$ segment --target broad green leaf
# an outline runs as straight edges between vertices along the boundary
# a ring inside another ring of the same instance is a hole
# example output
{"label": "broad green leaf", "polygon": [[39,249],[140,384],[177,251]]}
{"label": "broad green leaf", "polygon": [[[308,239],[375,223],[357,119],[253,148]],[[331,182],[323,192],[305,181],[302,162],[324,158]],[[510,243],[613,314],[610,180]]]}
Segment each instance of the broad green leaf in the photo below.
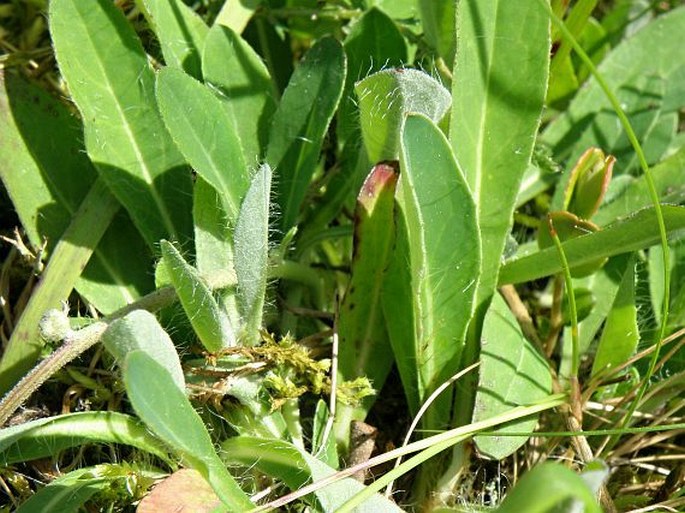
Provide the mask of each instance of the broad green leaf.
{"label": "broad green leaf", "polygon": [[365,3],[370,9],[374,7],[382,10],[394,19],[400,20],[419,19],[419,12],[417,2],[414,0],[369,0]]}
{"label": "broad green leaf", "polygon": [[[680,29],[685,21],[685,8],[681,7],[660,16],[631,37],[626,39],[604,58],[598,69],[610,88],[616,93],[641,141],[653,130],[660,117],[678,110],[684,104],[685,90],[683,78],[685,74],[685,56],[677,50],[685,44],[685,34]],[[617,117],[605,95],[595,80],[591,78],[586,87],[581,89],[565,112],[551,123],[544,131],[543,141],[553,146],[556,158],[573,160],[590,146],[598,146],[617,157],[617,171],[622,172],[624,165],[633,158],[633,153]],[[652,155],[656,160],[650,160],[650,164],[657,162],[660,155]]]}
{"label": "broad green leaf", "polygon": [[572,500],[580,501],[584,507],[585,513],[601,513],[601,508],[597,503],[591,490],[582,477],[560,464],[549,462],[545,462],[528,471],[507,495],[501,505],[496,509],[496,513],[519,513],[523,511],[530,513],[546,513],[565,502]]}
{"label": "broad green leaf", "polygon": [[151,435],[145,426],[131,416],[115,412],[79,412],[50,418],[39,419],[0,430],[0,465],[6,466],[21,462],[56,456],[61,450],[89,443],[99,443],[108,444],[115,443],[128,445],[143,450],[168,462],[167,451],[157,439]]}
{"label": "broad green leaf", "polygon": [[[266,474],[281,480],[293,491],[299,489],[310,481],[316,481],[334,474],[335,470],[308,453],[286,442],[261,438],[235,437],[222,443],[222,454],[227,461],[250,467],[255,467]],[[346,478],[315,491],[319,509],[326,513],[333,513],[350,498],[364,489],[364,485],[350,478]],[[402,510],[392,502],[379,494],[375,495],[364,503],[364,513],[400,513]]]}
{"label": "broad green leaf", "polygon": [[98,472],[97,468],[106,468],[103,466],[84,468],[72,471],[57,478],[33,495],[17,509],[17,513],[76,513],[83,510],[84,504],[94,495],[99,492],[105,492],[112,485],[111,480]]}
{"label": "broad green leaf", "polygon": [[368,159],[372,164],[385,160],[397,160],[400,153],[401,130],[405,116],[410,113],[418,113],[426,116],[436,123],[443,119],[449,108],[450,102],[449,92],[437,81],[425,73],[417,70],[400,68],[380,71],[356,83],[355,90],[358,100],[362,136]]}
{"label": "broad green leaf", "polygon": [[[598,259],[647,248],[659,242],[658,227],[654,209],[650,207],[641,210],[606,227],[598,232],[582,236],[563,243],[565,253],[571,268],[584,265]],[[561,265],[555,248],[550,248],[530,255],[510,260],[503,265],[498,284],[519,283],[533,280],[560,272]],[[676,233],[685,227],[685,207],[661,205],[666,227],[668,233]]]}
{"label": "broad green leaf", "polygon": [[358,109],[353,94],[354,84],[366,76],[385,68],[400,67],[408,62],[407,45],[397,26],[387,14],[377,8],[372,7],[363,14],[352,26],[344,42],[344,47],[347,57],[348,69],[343,96],[338,113],[338,121],[336,127],[336,135],[342,143],[359,131]]}
{"label": "broad green leaf", "polygon": [[[630,180],[628,185],[610,201],[601,206],[599,212],[593,217],[593,221],[602,226],[610,223],[617,219],[628,215],[634,211],[652,204],[645,176],[641,176]],[[650,170],[659,196],[662,202],[676,204],[685,202],[685,146]],[[611,193],[611,183],[607,195]]]}
{"label": "broad green leaf", "polygon": [[39,248],[46,237],[45,256],[49,256],[77,209],[97,178],[96,170],[83,151],[81,125],[69,112],[67,108],[41,88],[12,73],[1,72],[0,77],[0,144],[3,151],[3,165],[0,169],[0,177],[20,219],[31,244]]}
{"label": "broad green leaf", "polygon": [[[473,421],[478,422],[510,410],[513,407],[531,404],[548,396],[551,391],[552,381],[547,362],[538,351],[523,335],[516,319],[500,295],[495,295],[484,321],[481,344],[481,364],[478,370],[480,375],[473,413]],[[527,441],[527,437],[492,436],[478,437],[474,438],[480,452],[496,460],[501,460],[514,452]],[[538,418],[527,418],[504,426],[499,431],[534,432]]]}
{"label": "broad green leaf", "polygon": [[85,145],[89,156],[112,191],[126,209],[149,245],[153,246],[162,238],[186,239],[190,235],[191,189],[190,173],[168,134],[157,111],[154,93],[154,73],[138,38],[124,16],[110,0],[56,0],[50,3],[51,34],[61,73],[66,80],[71,94],[84,119]]}
{"label": "broad green leaf", "polygon": [[255,166],[263,155],[266,147],[270,123],[275,110],[278,94],[266,68],[259,56],[245,40],[228,28],[215,24],[210,31],[204,48],[202,64],[205,82],[215,88],[226,112],[232,120],[235,132],[240,140],[243,150],[245,162],[250,166]]}
{"label": "broad green leaf", "polygon": [[226,26],[238,34],[242,32],[250,19],[261,2],[261,0],[226,0],[216,19],[215,24]]}
{"label": "broad green leaf", "polygon": [[197,79],[201,79],[202,75],[201,64],[201,52],[209,30],[201,18],[189,7],[180,0],[143,0],[148,21],[156,34],[167,66],[182,70]]}
{"label": "broad green leaf", "polygon": [[229,473],[216,453],[211,439],[200,417],[195,411],[183,392],[177,387],[168,371],[142,350],[134,350],[127,355],[124,366],[124,380],[128,397],[134,409],[143,422],[179,456],[185,464],[200,472],[212,487],[222,501],[234,511],[249,511],[254,505]]}
{"label": "broad green leaf", "polygon": [[449,1],[419,0],[418,3],[420,11],[421,23],[423,30],[424,36],[427,42],[445,62],[450,67],[454,62],[455,56],[456,37],[455,30],[455,7],[457,2]]}
{"label": "broad green leaf", "polygon": [[269,213],[272,172],[268,164],[263,164],[255,174],[242,204],[234,235],[235,245],[235,269],[238,282],[237,296],[243,317],[241,329],[246,343],[253,345],[260,341],[259,331],[262,327],[262,317],[266,291],[268,268],[268,257]]}
{"label": "broad green leaf", "polygon": [[157,79],[157,97],[160,112],[171,135],[179,148],[198,174],[217,190],[222,200],[231,226],[235,225],[242,200],[249,185],[249,176],[243,156],[242,148],[232,121],[219,100],[210,89],[183,72],[172,68],[166,68],[159,72]]}
{"label": "broad green leaf", "polygon": [[167,370],[176,385],[181,391],[185,391],[185,381],[179,358],[174,345],[170,338],[161,326],[154,315],[144,310],[135,310],[124,317],[113,321],[107,328],[101,340],[105,347],[117,360],[120,364],[124,362],[127,354],[135,350],[140,350],[145,352]]}
{"label": "broad green leaf", "polygon": [[[458,168],[446,139],[437,127],[423,115],[411,115],[406,119],[402,135],[401,176],[397,194],[398,216],[402,217],[407,245],[397,247],[393,255],[394,266],[409,266],[411,294],[395,298],[395,288],[402,285],[389,283],[389,275],[384,292],[384,310],[394,354],[412,408],[458,370],[468,324],[472,316],[480,269],[480,241],[475,208],[471,194]],[[395,306],[402,302],[411,303],[411,320],[403,319],[409,308]],[[444,422],[449,409],[437,408]],[[413,329],[405,331],[408,323],[413,323]],[[437,427],[435,422],[428,420],[430,427]],[[417,388],[412,392],[411,383]]]}
{"label": "broad green leaf", "polygon": [[[132,222],[127,212],[120,208],[114,216],[87,264],[81,276],[74,285],[75,289],[104,315],[108,315],[140,298],[154,289],[154,281],[151,275],[153,264],[152,251]],[[85,217],[81,222],[92,229],[91,221]]]}
{"label": "broad green leaf", "polygon": [[482,241],[482,268],[477,303],[479,307],[488,302],[494,291],[506,239],[512,225],[512,215],[521,181],[531,156],[546,92],[549,57],[549,21],[546,14],[536,2],[512,2],[508,0],[495,0],[488,2],[465,0],[457,4],[457,30],[458,38],[452,88],[453,101],[450,128],[450,140],[458,163],[465,175],[478,209],[478,220]]}
{"label": "broad green leaf", "polygon": [[77,279],[89,260],[96,245],[120,207],[117,201],[100,178],[93,185],[55,248],[51,257],[41,276],[41,284],[32,294],[13,330],[12,335],[0,362],[0,394],[7,391],[28,372],[39,357],[43,342],[39,334],[38,326],[42,317],[47,310],[60,307],[63,301],[67,300]]}
{"label": "broad green leaf", "polygon": [[[655,165],[660,162],[666,154],[678,135],[678,112],[668,112],[661,115],[645,130],[644,134],[640,136],[640,143],[644,151],[648,164]],[[623,170],[632,173],[636,173],[639,168],[639,161],[629,141],[621,141],[623,147],[629,148],[624,153],[628,154],[629,158],[625,158],[621,166]]]}
{"label": "broad green leaf", "polygon": [[235,333],[225,312],[220,308],[211,291],[196,269],[189,265],[175,247],[167,241],[162,240],[160,244],[163,257],[173,285],[176,290],[179,299],[199,339],[209,352],[215,352],[235,344]]}
{"label": "broad green leaf", "polygon": [[[589,290],[594,300],[594,305],[588,316],[581,320],[578,325],[579,348],[581,354],[585,354],[590,347],[610,311],[630,260],[630,254],[623,254],[610,258],[607,262],[599,271],[587,277],[573,280],[575,290]],[[559,376],[569,376],[572,361],[572,347],[570,343],[562,345],[562,359],[559,370]],[[563,340],[571,340],[571,327],[564,327]]]}
{"label": "broad green leaf", "polygon": [[[65,241],[57,260],[67,261],[78,256],[70,265],[69,273],[43,284],[40,294],[53,296],[46,303],[33,301],[34,314],[25,309],[26,321],[22,321],[22,331],[33,331],[22,335],[37,342],[20,343],[26,349],[38,345],[36,328],[38,319],[47,309],[59,306],[60,302],[67,299],[73,287],[102,313],[107,314],[137,299],[152,288],[149,272],[151,261],[149,249],[124,214],[116,215],[118,203],[101,183],[98,195],[88,207],[76,215],[82,202],[97,179],[96,171],[83,152],[81,126],[62,104],[39,88],[13,74],[0,74],[0,149],[4,149],[4,165],[0,167],[0,176],[28,236],[28,242],[38,249],[47,240],[46,256],[50,256],[73,218],[72,236],[80,224],[83,228],[78,240]],[[20,347],[13,343],[10,347]]]}
{"label": "broad green leaf", "polygon": [[617,46],[620,42],[633,36],[642,28],[650,23],[654,19],[654,14],[651,8],[650,0],[618,0],[606,14],[602,19],[601,24],[607,35],[607,42],[612,46]]}
{"label": "broad green leaf", "polygon": [[[380,390],[394,362],[389,353],[390,347],[382,311],[381,296],[384,274],[392,252],[394,240],[394,196],[398,175],[396,167],[383,163],[375,166],[369,174],[359,194],[355,214],[354,248],[351,277],[341,304],[337,326],[339,337],[338,366],[339,380],[350,380],[365,376],[369,378],[376,390]],[[364,419],[373,402],[374,397],[369,397],[357,408],[338,403],[336,415],[336,435],[338,444],[344,447],[348,444],[350,421]]]}
{"label": "broad green leaf", "polygon": [[282,217],[280,227],[285,233],[295,224],[308,186],[318,163],[322,142],[341,96],[344,83],[346,66],[344,53],[340,44],[332,38],[325,38],[318,42],[307,54],[294,73],[283,96],[273,119],[266,158],[267,163],[276,171],[277,196]]}
{"label": "broad green leaf", "polygon": [[[588,114],[585,121],[592,129],[582,132],[582,127],[576,125],[566,137],[577,137],[574,146],[567,151],[551,142],[556,158],[560,159],[569,158],[568,162],[575,162],[589,147],[601,145],[602,150],[615,156],[617,160],[613,173],[618,176],[629,172],[628,163],[637,164],[634,151],[630,142],[620,128],[620,123],[615,113],[608,109],[593,116]],[[624,107],[637,136],[641,143],[648,144],[649,134],[659,126],[662,114],[662,104],[666,85],[659,76],[643,78],[637,83],[616,91],[617,97]],[[553,197],[552,208],[557,208],[561,204],[559,189],[565,189],[571,173],[567,170],[560,179],[560,186]],[[649,165],[657,161],[668,144],[659,141],[660,152],[655,153],[651,147]],[[672,133],[667,138],[668,142],[675,135]],[[547,142],[546,131],[542,141]],[[554,123],[561,123],[561,116]]]}
{"label": "broad green leaf", "polygon": [[558,62],[557,66],[550,69],[549,87],[546,100],[547,105],[556,107],[561,106],[575,93],[579,86],[578,80],[571,57],[567,55],[563,60]]}
{"label": "broad green leaf", "polygon": [[637,306],[635,300],[635,260],[631,258],[627,265],[626,271],[623,276],[611,309],[606,320],[593,362],[592,371],[593,376],[606,369],[618,366],[628,360],[634,353],[640,338],[637,323]]}

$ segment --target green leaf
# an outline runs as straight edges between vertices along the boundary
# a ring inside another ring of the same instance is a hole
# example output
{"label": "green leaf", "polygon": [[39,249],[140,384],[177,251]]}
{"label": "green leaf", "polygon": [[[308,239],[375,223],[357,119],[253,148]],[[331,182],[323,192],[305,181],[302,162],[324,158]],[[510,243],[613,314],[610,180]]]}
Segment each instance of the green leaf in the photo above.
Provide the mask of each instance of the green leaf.
{"label": "green leaf", "polygon": [[[351,277],[340,307],[338,322],[339,343],[338,358],[339,380],[352,380],[359,377],[367,376],[376,390],[380,390],[394,361],[389,355],[390,347],[382,311],[381,296],[384,274],[392,252],[394,240],[394,196],[398,175],[397,165],[383,163],[375,166],[369,174],[358,196],[355,217],[354,248]],[[363,420],[373,403],[373,397],[368,397],[358,408],[339,404],[336,414],[336,436],[340,445],[346,446],[348,442],[350,422],[354,420]]]}
{"label": "green leaf", "polygon": [[[499,295],[495,295],[484,321],[481,345],[481,364],[479,368],[479,383],[474,407],[473,422],[478,422],[508,411],[513,407],[532,404],[548,396],[552,386],[552,380],[547,363],[534,346],[524,337],[516,320],[503,299]],[[527,441],[527,437],[476,436],[475,441],[480,452],[496,460],[501,460],[512,454]],[[537,416],[506,424],[499,431],[533,432],[537,424]]]}
{"label": "green leaf", "polygon": [[[284,481],[293,492],[311,481],[316,481],[334,474],[335,470],[308,453],[286,442],[261,438],[233,437],[222,444],[224,458],[230,462],[237,463],[250,468],[255,467],[266,474]],[[365,488],[362,484],[349,477],[319,489],[315,493],[320,510],[326,513],[333,513],[350,498]],[[403,511],[392,502],[379,494],[375,495],[364,503],[364,513],[380,513],[385,512],[398,513]]]}
{"label": "green leaf", "polygon": [[[549,212],[542,222],[538,231],[537,238],[539,248],[544,250],[555,246],[552,234],[554,231],[562,242],[587,234],[596,232],[600,229],[590,221],[580,219],[575,215],[569,212],[563,211]],[[606,258],[602,258],[583,265],[574,266],[571,270],[571,275],[576,278],[586,276],[595,272],[606,262]]]}
{"label": "green leaf", "polygon": [[408,61],[407,45],[396,24],[385,14],[376,8],[371,8],[362,15],[352,27],[344,42],[344,47],[348,62],[348,70],[343,94],[338,111],[336,123],[336,136],[339,144],[343,144],[336,171],[332,175],[321,200],[311,212],[300,238],[301,241],[326,227],[340,212],[344,205],[352,209],[358,193],[373,163],[369,162],[364,149],[359,143],[361,128],[359,120],[359,107],[354,96],[354,82],[387,67],[400,67]]}
{"label": "green leaf", "polygon": [[387,14],[377,8],[372,7],[364,13],[352,26],[344,42],[344,47],[348,64],[348,69],[343,96],[338,113],[338,122],[336,126],[336,134],[340,142],[344,142],[359,130],[358,109],[353,96],[353,91],[355,82],[384,68],[400,67],[407,63],[408,59],[407,45],[397,26]]}
{"label": "green leaf", "polygon": [[88,2],[77,0],[57,0],[50,3],[51,34],[60,70],[81,113],[84,123],[86,149],[91,159],[117,198],[128,211],[132,219],[150,246],[167,237],[182,241],[190,235],[191,187],[190,174],[167,132],[157,111],[154,93],[154,73],[138,38],[124,16],[110,0],[95,0]]}
{"label": "green leaf", "polygon": [[404,20],[413,19],[418,20],[419,16],[418,6],[416,0],[368,0],[366,3],[369,8],[375,7],[382,10],[395,20]]}
{"label": "green leaf", "polygon": [[249,511],[254,505],[229,473],[214,450],[212,441],[200,417],[195,411],[183,392],[177,387],[168,371],[143,351],[135,350],[127,355],[124,367],[124,380],[128,396],[134,409],[143,422],[166,443],[171,447],[184,463],[201,473],[224,503],[235,511]]}
{"label": "green leaf", "polygon": [[508,0],[495,0],[488,2],[465,0],[457,4],[457,28],[458,40],[452,87],[453,102],[450,129],[450,139],[457,161],[465,175],[478,209],[478,217],[482,240],[482,267],[477,304],[489,301],[494,291],[506,239],[512,224],[512,216],[520,183],[531,156],[546,92],[549,57],[549,21],[545,12],[534,2],[512,2]]}
{"label": "green leaf", "polygon": [[131,351],[140,350],[145,352],[167,370],[176,385],[181,391],[185,391],[185,380],[180,360],[173,343],[154,315],[144,310],[135,310],[124,317],[113,321],[107,328],[101,339],[105,347],[117,360],[121,364],[125,361],[126,355]]}
{"label": "green leaf", "polygon": [[225,312],[220,308],[207,285],[200,276],[197,270],[188,264],[174,246],[163,239],[160,244],[163,257],[173,284],[185,312],[201,342],[209,352],[215,352],[235,344],[235,333]]}
{"label": "green leaf", "polygon": [[214,23],[226,26],[238,34],[242,32],[256,9],[260,6],[261,0],[226,0]]}
{"label": "green leaf", "polygon": [[207,87],[181,71],[171,68],[166,68],[158,73],[156,90],[159,108],[165,123],[176,144],[197,173],[217,190],[227,212],[229,225],[234,226],[236,221],[242,200],[249,185],[249,176],[243,156],[242,148],[232,121],[223,107],[221,102]]}
{"label": "green leaf", "polygon": [[[80,212],[79,207],[97,179],[96,171],[83,152],[81,126],[64,105],[44,91],[13,74],[0,74],[0,149],[4,150],[4,165],[0,167],[0,176],[32,245],[38,249],[47,238],[46,256],[50,257],[73,219],[74,223],[54,260],[68,263],[54,275],[57,279],[45,280],[38,293],[45,300],[32,300],[32,310],[25,310],[26,321],[20,321],[21,329],[14,335],[34,342],[11,343],[5,357],[15,351],[34,350],[41,345],[37,333],[37,322],[47,309],[59,307],[61,301],[66,301],[73,287],[102,313],[108,314],[136,299],[153,288],[149,270],[152,256],[138,233],[123,213],[117,216],[118,203],[101,183],[93,190],[96,194]],[[25,370],[33,364],[32,360],[27,362]],[[18,368],[16,377],[24,373]],[[79,239],[72,239],[78,233]]]}
{"label": "green leaf", "polygon": [[245,162],[250,166],[256,165],[266,149],[270,122],[276,109],[276,100],[278,93],[266,67],[259,56],[245,40],[228,28],[215,24],[210,31],[205,46],[202,63],[204,80],[216,90],[226,112],[233,122],[235,132],[240,140],[243,149]]}
{"label": "green leaf", "polygon": [[[638,209],[652,205],[652,203],[645,175],[630,180],[628,185],[613,198],[600,207],[599,211],[592,220],[601,226],[612,222],[618,218],[626,216]],[[662,202],[676,204],[685,202],[685,181],[683,177],[683,169],[685,169],[685,146],[674,154],[655,166],[651,170],[657,192]],[[611,193],[612,184],[610,182],[608,194]]]}
{"label": "green leaf", "polygon": [[639,331],[637,323],[637,306],[635,300],[635,260],[631,258],[624,273],[610,312],[609,311],[593,362],[592,371],[593,376],[606,369],[618,366],[628,360],[635,352],[639,339]]}
{"label": "green leaf", "polygon": [[371,75],[356,83],[355,90],[358,100],[362,136],[368,159],[372,163],[388,160],[395,160],[399,159],[401,132],[405,116],[410,113],[418,113],[426,116],[436,123],[443,119],[449,108],[450,102],[449,92],[437,81],[425,73],[414,69],[388,69]]}
{"label": "green leaf", "polygon": [[[399,297],[397,288],[407,287],[391,271],[384,285],[384,311],[395,357],[411,407],[415,408],[440,384],[458,370],[468,324],[472,315],[480,268],[480,241],[475,208],[471,194],[455,161],[447,141],[438,128],[425,116],[411,115],[406,119],[402,135],[401,179],[397,194],[398,214],[406,231],[406,248],[401,241],[393,255],[392,268],[409,267],[411,292]],[[409,310],[405,303],[411,303],[410,319],[404,318]],[[449,409],[440,408],[440,415],[444,417]],[[405,331],[409,323],[413,323],[413,329]]]}
{"label": "green leaf", "polygon": [[[195,229],[195,252],[196,256],[195,265],[201,275],[216,277],[221,274],[228,278],[223,281],[236,283],[234,264],[234,247],[233,236],[234,228],[228,220],[228,216],[220,196],[216,189],[198,176],[193,191],[194,196],[193,213]],[[239,325],[240,317],[234,287],[224,291],[219,291],[220,304],[224,309],[232,325]]]}
{"label": "green leaf", "polygon": [[33,495],[16,510],[17,513],[76,513],[83,510],[83,505],[94,495],[99,492],[104,492],[111,487],[111,479],[97,473],[97,467],[89,467],[75,470],[61,476],[52,481]]}
{"label": "green leaf", "polygon": [[143,0],[148,20],[159,40],[164,58],[167,66],[182,70],[197,79],[201,79],[201,53],[209,30],[201,18],[189,7],[179,0]]}
{"label": "green leaf", "polygon": [[346,66],[344,53],[339,43],[332,38],[325,38],[318,42],[307,54],[294,73],[283,96],[273,119],[266,159],[271,168],[277,170],[277,193],[282,217],[281,222],[281,231],[286,232],[296,223],[300,208],[310,181],[317,166],[323,139],[341,96],[344,83]]}
{"label": "green leaf", "polygon": [[4,393],[29,371],[38,358],[43,344],[38,328],[40,320],[47,310],[60,307],[63,301],[67,300],[79,275],[88,262],[97,243],[119,208],[119,204],[108,190],[102,179],[98,179],[91,188],[53,252],[52,256],[41,276],[41,285],[32,294],[14,330],[0,362],[0,393]]}
{"label": "green leaf", "polygon": [[[340,461],[337,448],[335,437],[331,436],[327,429],[327,425],[331,416],[328,406],[324,400],[319,399],[316,404],[316,408],[313,416],[312,429],[312,437],[311,452],[316,455],[319,460],[333,468],[339,468]],[[336,413],[336,420],[340,410],[338,409]]]}
{"label": "green leaf", "polygon": [[536,466],[525,475],[509,493],[495,513],[519,513],[523,511],[530,513],[545,513],[567,501],[574,500],[581,502],[584,507],[585,513],[601,513],[601,509],[597,503],[592,492],[582,478],[571,470],[557,463],[546,462]]}
{"label": "green leaf", "polygon": [[574,281],[574,290],[582,289],[589,290],[594,300],[594,305],[588,316],[580,321],[578,325],[579,346],[582,354],[589,348],[610,310],[630,260],[630,254],[624,254],[613,257],[596,273],[586,278]]}
{"label": "green leaf", "polygon": [[238,281],[238,300],[243,316],[243,323],[241,327],[246,342],[253,345],[260,341],[259,331],[262,327],[262,317],[265,298],[268,270],[268,258],[269,212],[272,172],[268,164],[263,164],[255,175],[241,207],[234,235],[235,245],[235,268]]}
{"label": "green leaf", "polygon": [[[678,49],[684,44],[679,31],[685,21],[685,8],[681,7],[660,16],[631,37],[624,40],[604,58],[598,69],[611,90],[615,91],[635,130],[639,140],[644,141],[647,135],[653,131],[660,117],[678,110],[684,105],[685,88],[682,78],[685,74],[685,57]],[[578,93],[567,110],[547,127],[543,134],[544,142],[553,146],[555,157],[572,162],[590,146],[599,146],[606,152],[615,155],[617,159],[616,171],[623,172],[625,164],[632,160],[634,153],[608,100],[596,81],[592,79]],[[653,155],[648,164],[656,163],[661,155]],[[557,194],[556,201],[561,201]]]}
{"label": "green leaf", "polygon": [[[654,209],[650,207],[639,211],[628,217],[620,220],[595,233],[582,236],[563,243],[565,253],[571,268],[582,266],[595,260],[650,247],[659,242],[658,227]],[[499,284],[520,283],[555,274],[561,271],[561,265],[555,248],[550,248],[530,255],[512,259],[504,264],[499,279]],[[685,228],[685,207],[662,205],[662,209],[668,234]]]}
{"label": "green leaf", "polygon": [[151,435],[145,426],[131,416],[115,412],[80,412],[49,418],[40,419],[0,430],[0,465],[6,466],[25,461],[57,456],[60,451],[88,443],[99,443],[108,444],[115,443],[128,445],[140,449],[156,456],[163,460],[168,461],[167,451],[155,437]]}
{"label": "green leaf", "polygon": [[418,3],[420,11],[421,23],[426,41],[447,64],[449,67],[454,62],[455,56],[456,39],[455,30],[455,8],[456,2],[449,1],[441,2],[437,2],[433,0],[419,0]]}

